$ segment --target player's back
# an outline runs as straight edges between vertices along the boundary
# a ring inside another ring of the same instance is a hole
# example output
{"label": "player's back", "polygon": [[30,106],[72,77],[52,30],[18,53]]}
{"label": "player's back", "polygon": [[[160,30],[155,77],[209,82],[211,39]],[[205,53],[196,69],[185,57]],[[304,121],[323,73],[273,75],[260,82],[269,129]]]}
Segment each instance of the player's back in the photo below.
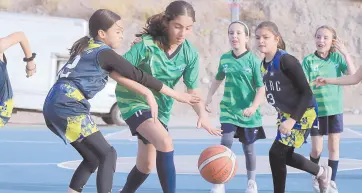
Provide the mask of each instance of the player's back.
{"label": "player's back", "polygon": [[104,44],[99,43],[93,45],[88,49],[79,55],[68,61],[66,65],[59,71],[58,76],[59,78],[57,82],[69,82],[78,88],[82,93],[86,99],[90,99],[94,97],[96,93],[102,90],[105,86],[108,80],[109,73],[103,69],[99,65],[97,57],[100,52],[105,49],[111,49],[110,47]]}

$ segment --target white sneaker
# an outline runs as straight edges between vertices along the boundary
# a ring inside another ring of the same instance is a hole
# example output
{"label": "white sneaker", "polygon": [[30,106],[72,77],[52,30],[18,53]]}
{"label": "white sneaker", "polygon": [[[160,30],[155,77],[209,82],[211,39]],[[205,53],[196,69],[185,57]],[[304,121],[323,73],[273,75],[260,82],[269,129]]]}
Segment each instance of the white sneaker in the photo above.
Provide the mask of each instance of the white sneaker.
{"label": "white sneaker", "polygon": [[225,193],[225,188],[224,184],[214,184],[210,191],[210,193]]}
{"label": "white sneaker", "polygon": [[312,185],[313,189],[316,193],[320,193],[319,184],[317,178],[314,176],[312,176]]}
{"label": "white sneaker", "polygon": [[258,193],[257,186],[256,182],[253,180],[248,180],[247,188],[245,192],[246,193]]}
{"label": "white sneaker", "polygon": [[330,186],[329,193],[338,193],[338,189],[336,184],[335,181],[331,181],[330,184]]}
{"label": "white sneaker", "polygon": [[330,185],[331,181],[332,171],[331,167],[327,166],[322,166],[324,170],[322,175],[317,178],[318,180],[319,185],[320,193],[329,193]]}

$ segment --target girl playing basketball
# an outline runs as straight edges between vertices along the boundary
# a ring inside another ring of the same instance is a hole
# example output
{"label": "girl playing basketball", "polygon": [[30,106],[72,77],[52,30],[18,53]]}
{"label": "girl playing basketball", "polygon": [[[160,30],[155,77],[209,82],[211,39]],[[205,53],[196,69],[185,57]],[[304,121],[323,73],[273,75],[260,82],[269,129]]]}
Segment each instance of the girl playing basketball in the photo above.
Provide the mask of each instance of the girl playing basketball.
{"label": "girl playing basketball", "polygon": [[[145,31],[137,35],[141,38],[140,42],[134,44],[131,49],[123,56],[134,65],[157,78],[170,87],[174,87],[182,76],[187,89],[188,93],[199,95],[198,90],[199,57],[197,51],[186,38],[192,31],[192,27],[195,21],[195,12],[191,4],[184,1],[174,1],[169,4],[164,12],[153,16],[148,19]],[[133,135],[138,135],[138,151],[136,165],[131,171],[123,188],[120,193],[134,193],[138,188],[146,179],[154,166],[156,160],[156,166],[158,175],[163,192],[168,193],[175,193],[176,189],[176,175],[174,163],[174,155],[172,139],[166,130],[174,100],[167,96],[156,93],[155,94],[159,108],[159,121],[153,122],[149,107],[143,98],[138,94],[129,91],[121,85],[117,85],[116,93],[120,110]],[[199,117],[197,127],[204,127],[210,134],[217,135],[221,135],[221,130],[213,128],[209,122],[207,113],[202,102],[192,106]]]}
{"label": "girl playing basketball", "polygon": [[306,140],[309,134],[310,130],[318,125],[317,116],[317,106],[312,93],[301,66],[298,60],[293,56],[285,52],[285,45],[277,26],[273,22],[267,21],[258,25],[256,29],[256,42],[259,51],[265,55],[261,68],[266,92],[266,97],[269,104],[275,107],[278,113],[278,129],[276,138],[269,152],[269,160],[273,178],[274,189],[274,193],[284,193],[287,173],[287,165],[313,174],[319,182],[319,186],[322,193],[328,193],[332,170],[329,166],[320,166],[301,155],[294,152],[294,148],[300,148]]}
{"label": "girl playing basketball", "polygon": [[[250,31],[246,24],[240,21],[235,21],[230,24],[228,28],[229,39],[232,49],[221,56],[218,72],[212,82],[206,101],[206,106],[212,102],[212,97],[224,79],[226,79],[225,83],[224,96],[220,104],[220,119],[222,132],[221,144],[231,149],[234,137],[239,139],[243,147],[245,157],[248,180],[246,193],[257,193],[257,185],[255,180],[256,166],[256,156],[254,148],[254,142],[259,139],[266,139],[264,130],[262,126],[262,121],[259,106],[265,94],[265,88],[263,84],[260,68],[261,61],[253,54],[249,51],[247,45],[250,35]],[[218,184],[213,186],[211,193],[224,193],[225,189],[223,184]]]}
{"label": "girl playing basketball", "polygon": [[24,62],[27,62],[26,69],[27,78],[31,76],[36,72],[36,66],[33,61],[36,55],[36,54],[31,52],[30,46],[28,40],[23,32],[16,32],[0,39],[0,128],[2,128],[9,120],[12,114],[13,106],[13,92],[7,70],[7,61],[4,52],[11,47],[18,43],[20,43],[21,46],[25,55]]}
{"label": "girl playing basketball", "polygon": [[[332,169],[332,175],[330,189],[330,193],[338,193],[337,185],[336,185],[335,180],[338,167],[340,134],[343,130],[343,90],[342,86],[331,85],[323,87],[317,87],[311,86],[311,88],[318,104],[319,128],[314,128],[311,130],[312,142],[312,150],[310,156],[310,160],[318,164],[323,148],[323,136],[328,134],[328,147],[329,155],[328,164]],[[314,80],[321,75],[332,78],[333,77],[340,77],[344,74],[353,74],[355,70],[352,60],[346,48],[338,39],[335,31],[332,27],[326,26],[321,26],[316,30],[315,39],[317,50],[313,53],[305,57],[302,65],[307,78],[310,81]],[[318,182],[313,176],[313,187],[317,193],[319,191]],[[340,53],[336,52],[336,49],[340,51]]]}
{"label": "girl playing basketball", "polygon": [[179,101],[190,103],[194,102],[198,102],[198,98],[187,94],[177,93],[151,76],[144,73],[133,66],[126,60],[117,54],[113,49],[118,48],[123,37],[123,29],[120,16],[108,10],[100,9],[93,13],[89,21],[89,27],[90,37],[84,37],[75,42],[70,51],[70,58],[66,65],[58,72],[58,79],[49,92],[43,107],[43,112],[46,123],[49,129],[57,135],[62,138],[65,143],[69,142],[79,153],[83,158],[83,160],[76,170],[71,180],[69,187],[69,193],[74,193],[81,192],[84,186],[87,182],[91,174],[98,168],[97,177],[97,189],[98,193],[110,193],[112,188],[113,176],[115,170],[117,155],[115,150],[105,139],[93,121],[90,114],[90,105],[88,101],[104,88],[109,76],[119,83],[140,94],[144,97],[151,108],[152,116],[157,120],[158,107],[152,92],[142,85],[144,85],[157,91],[174,97]]}

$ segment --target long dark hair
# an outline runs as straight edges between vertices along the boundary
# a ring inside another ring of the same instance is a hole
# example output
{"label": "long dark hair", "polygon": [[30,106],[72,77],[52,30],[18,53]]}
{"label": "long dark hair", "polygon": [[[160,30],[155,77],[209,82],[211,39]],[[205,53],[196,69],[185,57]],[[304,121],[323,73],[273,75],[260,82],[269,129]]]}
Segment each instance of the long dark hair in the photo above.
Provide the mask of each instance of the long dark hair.
{"label": "long dark hair", "polygon": [[73,45],[70,50],[70,59],[72,59],[79,54],[84,51],[84,49],[88,47],[90,39],[92,38],[96,38],[98,35],[98,31],[101,30],[106,31],[110,28],[111,28],[113,24],[121,19],[121,17],[117,14],[109,10],[103,9],[99,9],[93,13],[89,20],[89,36],[85,36],[76,41]]}
{"label": "long dark hair", "polygon": [[261,23],[256,27],[255,31],[256,31],[261,28],[265,28],[269,30],[271,32],[277,37],[279,37],[279,42],[278,40],[277,48],[280,49],[284,50],[286,49],[286,45],[279,31],[277,25],[273,22],[269,21],[265,21]]}
{"label": "long dark hair", "polygon": [[195,12],[191,4],[185,1],[180,0],[178,1],[174,1],[168,5],[165,11],[161,13],[154,15],[147,19],[146,25],[143,32],[136,34],[136,37],[139,37],[145,34],[152,36],[153,40],[158,44],[158,46],[165,50],[169,50],[170,46],[170,44],[168,36],[168,22],[174,19],[178,16],[185,15],[190,16],[193,20],[195,23]]}

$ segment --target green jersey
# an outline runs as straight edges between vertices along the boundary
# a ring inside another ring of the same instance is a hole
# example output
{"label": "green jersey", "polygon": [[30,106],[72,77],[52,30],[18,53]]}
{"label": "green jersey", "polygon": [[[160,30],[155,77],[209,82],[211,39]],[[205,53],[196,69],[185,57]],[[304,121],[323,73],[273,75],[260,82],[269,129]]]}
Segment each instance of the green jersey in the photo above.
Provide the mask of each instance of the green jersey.
{"label": "green jersey", "polygon": [[217,80],[222,80],[226,78],[225,83],[224,94],[221,102],[220,103],[220,123],[229,123],[240,127],[249,128],[258,127],[262,126],[262,122],[260,108],[258,107],[255,113],[250,117],[243,116],[243,110],[250,107],[252,104],[256,95],[257,88],[264,86],[263,84],[261,70],[260,71],[261,61],[254,55],[248,51],[238,57],[235,56],[232,51],[230,51],[222,55],[216,77]]}
{"label": "green jersey", "polygon": [[[347,65],[345,60],[342,55],[336,52],[331,52],[327,58],[322,58],[315,52],[305,57],[302,64],[304,71],[309,82],[311,82],[319,76],[329,78],[333,78],[340,77],[347,72]],[[311,88],[318,104],[318,117],[334,115],[343,113],[343,87],[338,85],[327,85],[320,87],[316,88],[315,86],[311,86]]]}
{"label": "green jersey", "polygon": [[[183,81],[188,89],[195,89],[198,85],[199,63],[199,58],[197,50],[186,40],[178,47],[172,55],[169,55],[156,45],[151,36],[144,35],[141,42],[135,44],[128,52],[124,54],[124,58],[137,67],[146,73],[150,74],[171,88],[175,86],[182,76],[183,77]],[[116,93],[118,105],[124,119],[127,119],[139,110],[150,109],[144,97],[118,84],[116,88]],[[163,124],[168,124],[169,119],[174,100],[170,97],[155,91],[152,91],[157,101],[159,110],[159,119]]]}

